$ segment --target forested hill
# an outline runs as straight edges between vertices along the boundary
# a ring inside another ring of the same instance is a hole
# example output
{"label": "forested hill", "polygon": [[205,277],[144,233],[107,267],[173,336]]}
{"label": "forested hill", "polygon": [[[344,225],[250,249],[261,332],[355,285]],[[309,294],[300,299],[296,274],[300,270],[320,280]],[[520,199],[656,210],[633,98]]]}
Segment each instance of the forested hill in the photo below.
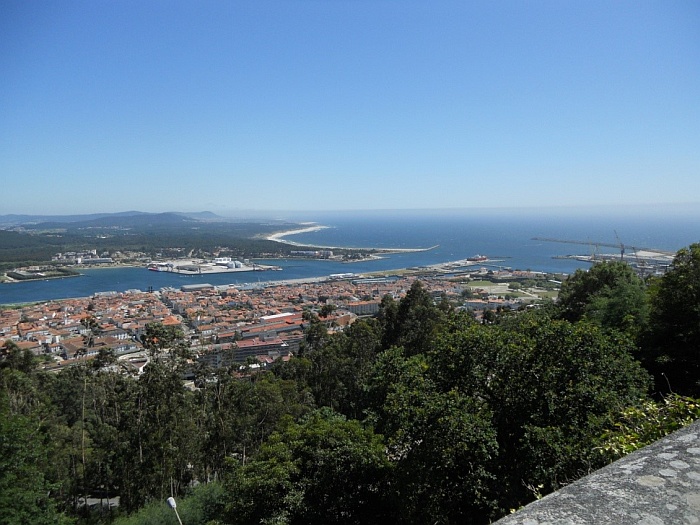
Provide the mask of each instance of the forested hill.
{"label": "forested hill", "polygon": [[[579,271],[563,284],[560,302],[529,311],[500,311],[483,321],[431,297],[417,281],[400,301],[385,296],[378,317],[357,321],[343,331],[329,331],[325,319],[310,311],[300,354],[259,374],[195,367],[199,388],[191,392],[182,385],[182,371],[192,368],[180,331],[150,324],[142,340],[154,358],[137,380],[117,373],[108,351],[91,363],[52,376],[35,370],[31,357],[7,342],[0,369],[0,523],[178,523],[164,501],[174,495],[184,524],[485,524],[700,416],[699,402],[685,396],[699,396],[700,244],[679,251],[672,269],[663,277],[643,282],[622,262],[600,263],[587,272]],[[80,504],[87,496],[112,501],[119,495],[119,509],[90,511]]]}
{"label": "forested hill", "polygon": [[130,219],[136,219],[140,217],[167,216],[176,216],[199,220],[226,221],[225,218],[208,211],[190,213],[174,212],[160,213],[160,214],[136,211],[125,211],[125,212],[70,215],[22,215],[18,214],[0,215],[0,227],[21,226],[52,223],[65,225],[71,223],[87,223],[100,220],[109,222],[112,221],[118,221],[123,218]]}
{"label": "forested hill", "polygon": [[27,230],[47,230],[61,228],[71,231],[80,231],[85,229],[106,228],[116,229],[121,228],[129,228],[146,229],[156,227],[181,227],[188,224],[197,223],[201,221],[180,214],[172,213],[163,213],[153,214],[140,213],[131,215],[112,215],[87,219],[88,220],[76,220],[68,222],[64,221],[47,221],[24,225]]}
{"label": "forested hill", "polygon": [[195,214],[127,212],[123,213],[57,217],[0,216],[0,224],[6,229],[0,229],[0,261],[9,267],[22,263],[48,262],[57,253],[90,250],[102,252],[126,251],[143,253],[151,256],[175,248],[181,252],[207,253],[224,250],[230,255],[241,257],[288,253],[291,247],[262,238],[276,232],[295,229],[299,225],[282,221],[262,221],[226,220],[207,211]]}

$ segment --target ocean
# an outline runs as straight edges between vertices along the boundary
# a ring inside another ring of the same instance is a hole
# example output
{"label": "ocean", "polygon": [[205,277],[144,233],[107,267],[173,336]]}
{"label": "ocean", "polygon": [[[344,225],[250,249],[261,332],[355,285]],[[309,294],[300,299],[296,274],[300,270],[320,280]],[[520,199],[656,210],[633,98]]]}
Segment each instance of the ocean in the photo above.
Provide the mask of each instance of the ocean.
{"label": "ocean", "polygon": [[[434,248],[427,251],[389,254],[380,260],[344,264],[332,261],[288,259],[262,260],[258,262],[280,266],[283,271],[276,271],[190,276],[148,271],[144,268],[84,269],[81,276],[57,280],[35,281],[0,285],[0,304],[8,304],[87,296],[99,292],[158,289],[198,283],[248,285],[270,281],[328,276],[337,273],[360,273],[428,265],[482,255],[499,260],[494,266],[558,273],[572,273],[579,268],[588,268],[589,264],[555,257],[572,254],[590,255],[598,243],[626,246],[627,257],[633,251],[631,247],[650,248],[674,252],[700,240],[700,205],[670,207],[518,210],[485,209],[481,210],[334,212],[295,215],[290,220],[313,222],[328,227],[317,231],[289,236],[290,241],[319,246],[369,248]],[[584,244],[572,244],[533,240],[533,236],[578,241]],[[599,246],[599,253],[620,253],[618,248]]]}

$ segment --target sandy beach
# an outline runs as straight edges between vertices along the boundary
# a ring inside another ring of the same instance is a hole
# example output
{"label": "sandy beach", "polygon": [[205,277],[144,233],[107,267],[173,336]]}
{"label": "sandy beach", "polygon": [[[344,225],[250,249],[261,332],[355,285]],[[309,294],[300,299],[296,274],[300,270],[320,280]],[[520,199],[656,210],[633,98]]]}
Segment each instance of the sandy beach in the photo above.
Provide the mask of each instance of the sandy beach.
{"label": "sandy beach", "polygon": [[318,225],[308,226],[308,227],[280,232],[264,237],[268,240],[296,246],[331,250],[336,249],[367,251],[372,251],[382,253],[403,253],[427,251],[437,248],[437,245],[426,248],[387,248],[365,247],[354,247],[330,246],[301,243],[286,239],[286,237],[293,235],[318,231],[329,228],[329,226]]}
{"label": "sandy beach", "polygon": [[305,245],[285,239],[285,237],[298,234],[309,233],[329,228],[328,226],[318,225],[314,225],[308,227],[280,232],[265,237],[266,240],[297,246],[310,246],[320,248],[330,248],[332,247]]}

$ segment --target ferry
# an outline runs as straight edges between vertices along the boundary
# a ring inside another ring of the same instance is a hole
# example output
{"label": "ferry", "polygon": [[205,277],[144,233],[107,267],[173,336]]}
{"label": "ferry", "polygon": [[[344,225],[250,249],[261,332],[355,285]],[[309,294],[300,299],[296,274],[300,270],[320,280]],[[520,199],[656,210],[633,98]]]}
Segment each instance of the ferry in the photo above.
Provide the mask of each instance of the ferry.
{"label": "ferry", "polygon": [[153,263],[148,266],[148,270],[153,271],[163,272],[172,271],[172,264],[166,263]]}
{"label": "ferry", "polygon": [[474,256],[467,258],[467,261],[474,262],[480,262],[487,261],[488,259],[488,257],[483,255],[478,254]]}

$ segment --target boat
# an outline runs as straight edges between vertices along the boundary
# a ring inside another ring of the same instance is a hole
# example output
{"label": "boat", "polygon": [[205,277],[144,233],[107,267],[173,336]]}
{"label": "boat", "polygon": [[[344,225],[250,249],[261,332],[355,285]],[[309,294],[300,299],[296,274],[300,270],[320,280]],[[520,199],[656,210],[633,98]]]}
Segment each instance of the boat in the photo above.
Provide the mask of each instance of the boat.
{"label": "boat", "polygon": [[167,263],[153,263],[148,266],[148,270],[153,271],[164,272],[171,271],[172,269],[172,265]]}
{"label": "boat", "polygon": [[480,262],[487,261],[488,259],[488,257],[483,255],[477,254],[477,255],[467,258],[468,261],[473,262]]}

